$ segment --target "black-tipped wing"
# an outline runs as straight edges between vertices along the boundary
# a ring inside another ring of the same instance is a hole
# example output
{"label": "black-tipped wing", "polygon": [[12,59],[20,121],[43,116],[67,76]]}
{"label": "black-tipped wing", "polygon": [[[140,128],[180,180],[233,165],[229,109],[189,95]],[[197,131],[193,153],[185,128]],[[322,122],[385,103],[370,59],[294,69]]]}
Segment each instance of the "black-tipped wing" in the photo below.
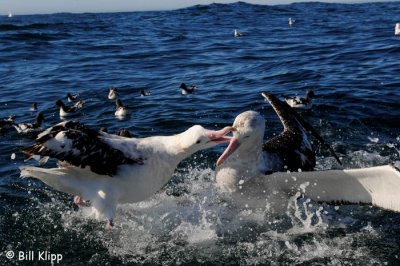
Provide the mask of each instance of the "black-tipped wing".
{"label": "black-tipped wing", "polygon": [[29,156],[35,155],[48,156],[63,161],[67,162],[72,165],[83,168],[89,166],[92,171],[98,174],[111,176],[115,175],[119,166],[126,164],[143,164],[143,158],[129,157],[121,151],[110,146],[102,140],[102,133],[91,129],[80,123],[76,122],[64,122],[52,127],[41,133],[36,140],[36,144],[23,149],[23,152]]}

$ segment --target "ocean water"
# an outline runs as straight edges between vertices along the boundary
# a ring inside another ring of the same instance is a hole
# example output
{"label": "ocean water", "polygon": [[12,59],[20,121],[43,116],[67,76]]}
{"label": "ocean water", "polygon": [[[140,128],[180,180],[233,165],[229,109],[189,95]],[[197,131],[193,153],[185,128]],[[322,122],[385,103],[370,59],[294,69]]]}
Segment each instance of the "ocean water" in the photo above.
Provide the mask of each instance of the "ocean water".
{"label": "ocean water", "polygon": [[[76,119],[95,128],[106,127],[112,132],[125,127],[136,137],[174,134],[196,124],[215,129],[232,123],[236,115],[247,110],[258,110],[266,119],[266,139],[281,131],[281,125],[271,107],[263,101],[260,92],[267,91],[280,95],[303,95],[307,89],[313,89],[317,96],[313,109],[301,113],[333,146],[342,159],[345,169],[381,165],[400,160],[400,37],[394,35],[394,24],[400,21],[400,3],[336,4],[307,3],[273,6],[252,5],[239,2],[232,4],[216,4],[186,8],[172,11],[92,14],[64,14],[0,17],[0,118],[15,114],[17,122],[33,121],[35,114],[28,109],[34,101],[46,118],[44,128],[60,121],[54,102],[60,98],[66,101],[66,92],[79,93],[86,102],[83,114]],[[121,205],[117,210],[116,227],[112,230],[104,230],[104,221],[93,220],[86,210],[76,210],[72,203],[72,196],[58,192],[36,180],[20,178],[18,167],[25,164],[20,148],[31,144],[33,139],[4,128],[0,133],[0,265],[33,264],[5,258],[5,251],[46,251],[63,255],[62,265],[240,264],[377,265],[400,265],[400,214],[368,206],[323,204],[295,198],[288,199],[286,212],[276,213],[266,209],[236,209],[220,198],[214,184],[215,161],[223,146],[197,153],[180,164],[170,183],[157,194],[145,201],[135,204]],[[114,118],[114,103],[106,99],[110,85],[119,88],[121,100],[130,110],[130,116],[122,120]],[[318,157],[318,169],[339,168],[329,153],[314,142]],[[179,88],[181,82],[198,85],[198,90],[192,95],[181,96]],[[151,97],[139,97],[139,89],[151,90]],[[240,38],[233,38],[234,28],[244,33]],[[293,26],[288,25],[289,16],[297,20]]]}

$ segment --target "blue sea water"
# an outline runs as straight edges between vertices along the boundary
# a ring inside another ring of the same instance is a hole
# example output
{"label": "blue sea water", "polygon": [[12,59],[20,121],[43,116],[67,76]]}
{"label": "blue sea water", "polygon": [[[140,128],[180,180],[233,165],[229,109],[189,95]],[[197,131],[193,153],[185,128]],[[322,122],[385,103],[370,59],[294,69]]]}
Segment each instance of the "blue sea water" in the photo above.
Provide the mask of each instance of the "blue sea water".
{"label": "blue sea water", "polygon": [[[174,134],[196,124],[215,129],[232,123],[236,115],[245,110],[258,110],[266,119],[266,139],[281,131],[281,125],[271,107],[263,101],[260,92],[267,91],[280,95],[303,95],[307,89],[313,89],[317,96],[313,109],[302,114],[334,148],[343,160],[345,169],[381,165],[400,160],[400,37],[394,35],[394,24],[400,21],[400,2],[353,4],[302,3],[272,6],[254,5],[239,2],[232,4],[211,4],[170,11],[118,13],[31,15],[0,18],[0,117],[15,115],[18,122],[33,121],[35,114],[28,109],[34,101],[46,118],[44,127],[50,126],[60,121],[54,102],[61,97],[65,101],[67,92],[79,93],[86,102],[83,114],[76,119],[95,128],[106,127],[112,132],[125,127],[136,137]],[[180,164],[170,183],[155,196],[141,203],[121,206],[118,211],[115,230],[104,230],[104,223],[92,219],[83,211],[75,211],[70,196],[53,190],[37,180],[20,178],[18,167],[25,164],[20,148],[31,144],[32,140],[4,128],[0,134],[0,265],[33,264],[5,258],[5,251],[46,251],[63,254],[63,265],[172,264],[225,264],[398,265],[400,261],[400,215],[370,206],[288,203],[288,212],[280,214],[245,210],[234,216],[224,204],[214,199],[213,168],[221,147],[198,153]],[[109,86],[118,87],[122,101],[130,110],[131,116],[119,121],[114,116],[114,103],[107,100]],[[329,153],[316,144],[319,169],[339,168]],[[193,95],[180,95],[180,82],[197,85],[198,89]],[[151,97],[139,97],[139,89],[151,90]],[[235,28],[244,34],[239,38],[232,37]],[[289,16],[297,21],[292,27],[287,24]],[[16,160],[11,159],[11,153],[16,153]]]}

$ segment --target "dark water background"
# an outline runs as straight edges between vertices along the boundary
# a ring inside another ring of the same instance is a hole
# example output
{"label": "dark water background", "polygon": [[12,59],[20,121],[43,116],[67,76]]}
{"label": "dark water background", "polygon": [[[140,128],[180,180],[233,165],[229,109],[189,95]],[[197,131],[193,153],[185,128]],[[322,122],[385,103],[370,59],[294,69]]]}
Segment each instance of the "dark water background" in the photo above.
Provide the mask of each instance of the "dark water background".
{"label": "dark water background", "polygon": [[[267,123],[266,138],[280,131],[280,124],[271,108],[261,99],[260,92],[265,90],[281,95],[300,95],[313,88],[318,97],[312,110],[303,114],[335,148],[348,168],[380,165],[399,160],[400,147],[400,37],[394,36],[394,24],[400,21],[400,2],[388,3],[342,4],[303,3],[277,6],[264,6],[241,3],[198,6],[173,11],[120,13],[32,15],[0,18],[0,118],[16,114],[18,122],[32,121],[35,114],[28,110],[32,102],[37,102],[46,119],[45,127],[61,121],[53,102],[69,93],[80,92],[86,103],[83,115],[78,120],[97,128],[105,126],[112,132],[123,127],[127,128],[137,137],[177,133],[194,124],[201,124],[209,128],[216,128],[230,124],[236,115],[245,110],[257,110],[265,116]],[[216,201],[213,171],[215,160],[221,148],[198,153],[180,165],[170,184],[154,197],[142,203],[121,206],[118,211],[115,230],[103,230],[104,223],[90,219],[85,211],[74,211],[70,196],[53,190],[36,180],[19,178],[18,166],[25,164],[18,148],[31,144],[31,140],[11,130],[1,130],[0,138],[0,251],[47,251],[64,254],[62,263],[73,265],[154,264],[290,264],[339,265],[346,264],[369,265],[398,265],[400,261],[400,215],[368,206],[339,206],[313,203],[289,202],[287,213],[278,214],[245,210],[231,217],[226,224],[221,217],[231,212],[224,204]],[[131,114],[125,121],[114,118],[114,104],[106,99],[109,86],[119,87],[122,101],[130,108]],[[328,153],[317,145],[319,169],[338,168]],[[199,90],[193,95],[181,96],[178,88],[181,82],[196,83]],[[0,265],[15,264],[17,260],[6,260],[4,252],[0,257]],[[139,89],[151,90],[151,97],[139,97]],[[239,29],[245,36],[233,38],[233,29]],[[291,28],[288,24],[289,16],[297,20]],[[16,160],[10,160],[11,153],[16,153]]]}

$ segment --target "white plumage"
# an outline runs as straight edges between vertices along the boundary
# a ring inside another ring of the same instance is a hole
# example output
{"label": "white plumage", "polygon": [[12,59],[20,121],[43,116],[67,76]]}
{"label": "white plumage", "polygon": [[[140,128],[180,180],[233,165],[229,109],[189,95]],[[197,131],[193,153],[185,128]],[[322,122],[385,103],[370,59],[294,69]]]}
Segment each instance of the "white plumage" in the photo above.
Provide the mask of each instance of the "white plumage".
{"label": "white plumage", "polygon": [[72,106],[66,106],[61,100],[57,100],[55,104],[55,105],[59,107],[59,113],[60,117],[68,117],[78,115],[80,114],[83,106],[84,102],[83,100],[80,100],[77,102]]}
{"label": "white plumage", "polygon": [[118,94],[117,89],[113,87],[112,86],[109,90],[108,98],[109,100],[113,100],[117,98]]}
{"label": "white plumage", "polygon": [[123,118],[128,115],[128,111],[126,107],[124,106],[123,105],[120,99],[117,99],[116,102],[116,107],[115,116],[121,118]]}
{"label": "white plumage", "polygon": [[305,97],[294,96],[292,97],[286,97],[285,100],[287,104],[293,108],[304,109],[311,109],[313,104],[312,105],[312,100],[315,96],[314,92],[312,90],[308,90],[305,96]]}
{"label": "white plumage", "polygon": [[240,33],[236,28],[234,31],[234,37],[241,37],[242,35],[241,31]]}
{"label": "white plumage", "polygon": [[209,131],[198,125],[192,127],[182,133],[171,136],[162,136],[143,138],[127,138],[92,130],[79,123],[71,122],[64,122],[46,130],[38,136],[36,145],[27,148],[23,151],[30,157],[36,155],[49,156],[60,160],[59,167],[50,169],[27,166],[21,167],[21,176],[37,178],[55,189],[71,194],[78,195],[84,200],[89,200],[98,216],[103,215],[109,220],[110,226],[114,217],[117,204],[137,202],[146,199],[161,189],[169,180],[179,162],[195,152],[229,140],[225,135],[230,131],[229,127],[219,131]]}
{"label": "white plumage", "polygon": [[[286,195],[299,193],[316,201],[354,203],[365,203],[395,211],[400,211],[400,171],[394,167],[386,166],[347,170],[311,171],[300,171],[293,169],[288,173],[287,165],[282,164],[282,158],[265,149],[266,144],[262,145],[264,132],[264,122],[257,113],[250,111],[238,115],[233,126],[235,131],[227,150],[234,147],[233,153],[226,155],[226,150],[218,160],[216,178],[218,187],[236,199],[238,203],[253,204],[258,206],[265,206],[265,195],[278,193]],[[291,138],[282,138],[271,146],[277,145],[280,150],[284,150],[286,143],[290,151],[296,142],[291,142]],[[284,124],[291,121],[283,120]]]}
{"label": "white plumage", "polygon": [[13,126],[17,131],[19,133],[25,134],[34,132],[35,131],[39,130],[44,119],[44,118],[43,114],[39,113],[36,117],[34,123],[24,123],[16,124],[14,123],[12,124]]}

